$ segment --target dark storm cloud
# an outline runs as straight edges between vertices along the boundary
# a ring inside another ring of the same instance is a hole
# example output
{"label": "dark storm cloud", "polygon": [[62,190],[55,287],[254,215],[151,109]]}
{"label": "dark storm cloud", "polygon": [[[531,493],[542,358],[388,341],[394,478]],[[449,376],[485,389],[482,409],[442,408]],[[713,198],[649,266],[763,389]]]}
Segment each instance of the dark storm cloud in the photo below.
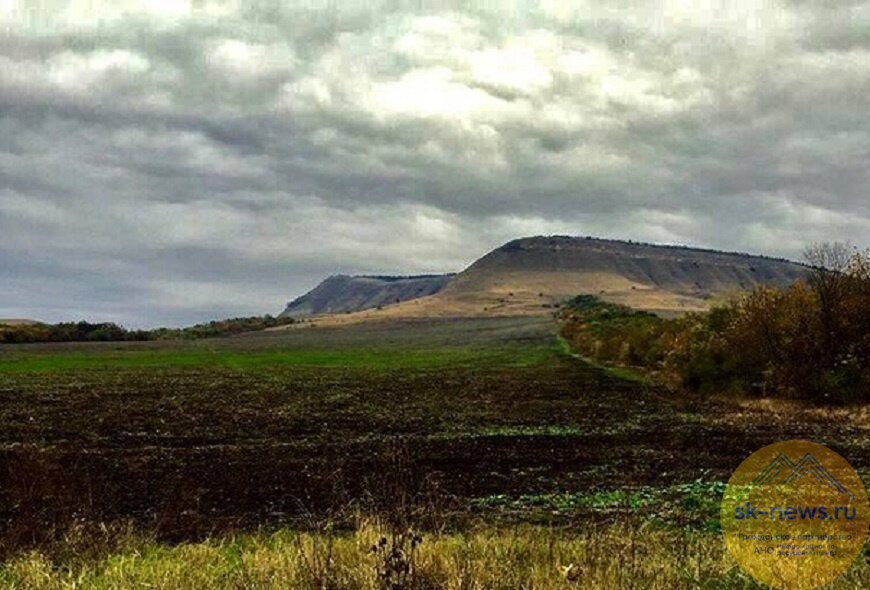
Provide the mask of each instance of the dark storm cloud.
{"label": "dark storm cloud", "polygon": [[807,242],[840,239],[865,245],[870,222],[867,157],[870,150],[870,3],[849,3],[830,8],[802,2],[721,6],[715,3],[621,3],[619,8],[562,3],[507,3],[487,9],[417,8],[396,2],[287,5],[273,2],[124,2],[56,2],[0,2],[0,316],[111,319],[133,325],[186,322],[224,315],[271,312],[331,272],[427,272],[459,269],[488,249],[519,235],[565,233],[684,243],[797,257]]}

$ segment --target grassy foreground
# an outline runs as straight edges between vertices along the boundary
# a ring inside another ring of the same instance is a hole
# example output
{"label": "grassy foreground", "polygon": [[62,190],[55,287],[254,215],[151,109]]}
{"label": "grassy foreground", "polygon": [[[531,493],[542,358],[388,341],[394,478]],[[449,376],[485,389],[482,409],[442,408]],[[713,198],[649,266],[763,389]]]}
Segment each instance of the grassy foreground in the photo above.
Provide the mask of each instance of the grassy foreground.
{"label": "grassy foreground", "polygon": [[[5,588],[31,589],[120,588],[202,589],[283,588],[306,589],[487,589],[632,588],[655,589],[708,588],[763,588],[740,571],[728,554],[719,534],[679,529],[665,529],[645,523],[627,521],[593,526],[581,532],[525,524],[508,528],[484,525],[459,533],[423,535],[418,545],[411,537],[390,535],[374,522],[363,522],[354,532],[306,533],[291,530],[217,538],[203,542],[170,546],[151,543],[132,537],[120,539],[114,552],[107,556],[87,558],[72,536],[57,550],[73,553],[59,568],[42,552],[26,553],[0,566],[0,584]],[[870,569],[863,554],[847,573],[826,587],[832,589],[870,588]]]}

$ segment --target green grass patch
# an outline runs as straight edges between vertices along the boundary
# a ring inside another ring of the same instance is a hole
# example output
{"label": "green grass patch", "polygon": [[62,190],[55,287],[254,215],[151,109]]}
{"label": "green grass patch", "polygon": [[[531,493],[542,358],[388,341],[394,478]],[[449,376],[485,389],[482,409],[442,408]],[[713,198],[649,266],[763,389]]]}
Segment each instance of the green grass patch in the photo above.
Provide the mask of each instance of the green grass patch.
{"label": "green grass patch", "polygon": [[76,370],[163,367],[219,367],[243,370],[293,366],[363,368],[376,370],[535,366],[559,358],[560,350],[554,334],[555,326],[551,320],[536,318],[510,318],[487,320],[435,320],[422,322],[369,325],[317,329],[309,328],[196,341],[129,342],[123,343],[72,343],[37,345],[0,345],[0,373],[69,371]]}
{"label": "green grass patch", "polygon": [[508,367],[534,366],[555,358],[558,352],[557,348],[510,346],[484,349],[444,347],[429,349],[373,348],[347,349],[299,349],[256,351],[247,352],[234,350],[177,348],[104,351],[67,350],[51,352],[18,352],[0,357],[0,373],[160,367],[220,367],[236,369],[259,369],[275,366],[343,367],[354,368],[389,369],[399,368],[424,369],[447,367],[503,366]]}
{"label": "green grass patch", "polygon": [[476,507],[517,513],[533,519],[540,515],[569,517],[585,514],[607,514],[616,513],[642,517],[662,525],[695,528],[711,531],[719,531],[719,507],[726,484],[722,482],[697,480],[692,482],[662,488],[647,486],[624,489],[597,490],[567,493],[529,494],[515,496],[500,494],[477,498],[472,502]]}
{"label": "green grass patch", "polygon": [[576,358],[593,366],[603,370],[613,377],[624,380],[644,385],[653,385],[654,381],[650,377],[640,370],[632,367],[598,362],[590,357],[584,356],[574,351],[569,341],[559,332],[556,337],[559,348],[562,353]]}
{"label": "green grass patch", "polygon": [[604,370],[610,375],[617,378],[645,385],[652,385],[653,383],[652,379],[641,371],[632,367],[618,366],[603,366]]}

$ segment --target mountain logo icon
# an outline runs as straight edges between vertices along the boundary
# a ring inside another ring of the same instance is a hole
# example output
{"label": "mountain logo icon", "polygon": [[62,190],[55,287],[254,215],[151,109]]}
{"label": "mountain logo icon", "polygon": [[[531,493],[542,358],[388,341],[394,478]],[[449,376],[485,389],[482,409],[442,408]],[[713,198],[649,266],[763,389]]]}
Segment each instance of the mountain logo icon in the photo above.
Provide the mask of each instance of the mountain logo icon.
{"label": "mountain logo icon", "polygon": [[824,485],[845,495],[855,501],[855,496],[832,475],[809,451],[799,461],[794,462],[784,453],[780,452],[738,495],[735,500],[739,500],[756,488],[763,485],[776,485],[776,489],[793,484],[806,476],[814,477],[820,485]]}

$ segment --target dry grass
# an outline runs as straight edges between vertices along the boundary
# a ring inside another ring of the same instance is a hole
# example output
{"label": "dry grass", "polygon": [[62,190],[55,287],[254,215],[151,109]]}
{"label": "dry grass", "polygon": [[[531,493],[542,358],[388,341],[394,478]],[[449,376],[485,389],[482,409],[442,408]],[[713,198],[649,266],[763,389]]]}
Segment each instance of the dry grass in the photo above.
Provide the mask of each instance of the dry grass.
{"label": "dry grass", "polygon": [[318,315],[296,324],[278,327],[272,330],[293,330],[313,325],[331,327],[381,321],[420,318],[546,316],[556,310],[557,305],[578,293],[594,293],[611,302],[664,313],[681,313],[706,310],[712,301],[673,293],[665,290],[629,281],[619,275],[604,273],[571,273],[516,272],[499,274],[493,281],[467,288],[452,284],[437,294],[385,306],[381,309],[371,309],[350,313]]}
{"label": "dry grass", "polygon": [[41,323],[34,320],[27,319],[9,318],[0,318],[0,326],[10,326],[14,327],[19,326],[31,325]]}
{"label": "dry grass", "polygon": [[[22,555],[0,566],[0,584],[6,588],[35,590],[157,588],[178,590],[263,588],[393,590],[453,589],[457,590],[510,589],[551,590],[581,588],[633,589],[730,588],[761,588],[738,570],[718,535],[681,530],[669,530],[628,522],[600,525],[579,533],[528,525],[506,528],[483,525],[465,532],[425,536],[412,548],[407,536],[392,535],[374,521],[363,521],[354,532],[305,533],[290,530],[213,539],[200,543],[169,546],[130,541],[116,552],[96,559],[57,563],[38,551]],[[829,586],[833,589],[870,587],[870,570],[863,555],[844,576]],[[385,555],[394,560],[408,575],[384,577]]]}

